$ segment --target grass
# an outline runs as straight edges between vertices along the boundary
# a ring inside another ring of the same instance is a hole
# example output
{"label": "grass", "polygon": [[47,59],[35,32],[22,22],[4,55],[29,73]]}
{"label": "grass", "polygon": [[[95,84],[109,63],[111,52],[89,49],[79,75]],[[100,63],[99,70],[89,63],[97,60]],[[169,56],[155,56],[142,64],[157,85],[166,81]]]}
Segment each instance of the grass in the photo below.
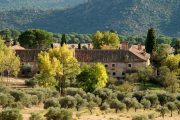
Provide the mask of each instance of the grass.
{"label": "grass", "polygon": [[161,87],[157,84],[150,83],[146,83],[145,87],[143,83],[136,83],[136,85],[138,85],[140,90],[149,90],[155,92],[157,92],[161,90]]}

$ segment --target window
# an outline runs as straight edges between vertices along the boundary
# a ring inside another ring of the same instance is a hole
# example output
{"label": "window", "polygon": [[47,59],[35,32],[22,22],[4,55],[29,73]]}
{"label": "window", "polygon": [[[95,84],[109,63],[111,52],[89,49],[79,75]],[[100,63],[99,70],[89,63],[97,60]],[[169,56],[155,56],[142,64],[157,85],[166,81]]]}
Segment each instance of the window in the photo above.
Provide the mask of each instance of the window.
{"label": "window", "polygon": [[21,65],[24,66],[26,64],[22,63]]}
{"label": "window", "polygon": [[125,74],[126,73],[122,73],[123,77]]}
{"label": "window", "polygon": [[115,67],[115,64],[112,64],[112,67]]}
{"label": "window", "polygon": [[116,72],[113,72],[113,75],[116,75]]}
{"label": "window", "polygon": [[23,70],[22,72],[23,76],[25,74]]}
{"label": "window", "polygon": [[40,71],[37,71],[37,74],[40,74]]}
{"label": "window", "polygon": [[105,67],[108,67],[108,65],[105,65]]}
{"label": "window", "polygon": [[132,65],[131,62],[130,64],[129,62],[128,67],[130,67],[131,69]]}

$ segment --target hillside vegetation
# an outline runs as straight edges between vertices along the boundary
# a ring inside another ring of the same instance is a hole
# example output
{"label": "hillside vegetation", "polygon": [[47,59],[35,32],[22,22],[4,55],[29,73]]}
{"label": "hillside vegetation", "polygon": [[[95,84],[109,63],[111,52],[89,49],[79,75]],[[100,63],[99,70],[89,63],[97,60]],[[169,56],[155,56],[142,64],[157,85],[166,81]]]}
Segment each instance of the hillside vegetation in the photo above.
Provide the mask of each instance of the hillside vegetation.
{"label": "hillside vegetation", "polygon": [[0,3],[1,1],[0,7],[0,11],[14,10],[18,10],[22,8],[26,8],[41,9],[56,9],[63,8],[71,6],[75,6],[87,0],[1,0]]}
{"label": "hillside vegetation", "polygon": [[89,34],[94,33],[98,30],[103,31],[108,29],[113,28],[121,35],[133,35],[142,36],[146,35],[149,28],[154,27],[157,35],[161,35],[174,36],[179,37],[180,26],[179,22],[180,10],[180,1],[178,0],[119,0],[90,0],[87,2],[74,7],[61,10],[58,9],[54,10],[42,10],[24,9],[5,12],[0,12],[0,26],[9,27],[7,28],[13,29],[24,30],[30,28],[37,28],[44,29],[51,32],[58,33],[69,33],[73,32]]}

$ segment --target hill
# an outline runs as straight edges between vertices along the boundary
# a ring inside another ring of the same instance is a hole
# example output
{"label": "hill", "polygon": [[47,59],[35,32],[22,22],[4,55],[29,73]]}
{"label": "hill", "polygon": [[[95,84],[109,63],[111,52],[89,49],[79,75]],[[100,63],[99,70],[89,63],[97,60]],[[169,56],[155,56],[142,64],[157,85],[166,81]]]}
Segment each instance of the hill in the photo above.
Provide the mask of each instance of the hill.
{"label": "hill", "polygon": [[0,5],[0,11],[17,10],[24,8],[35,9],[58,9],[65,8],[71,6],[75,6],[87,0],[0,0],[1,4]]}
{"label": "hill", "polygon": [[155,27],[156,33],[159,35],[175,36],[179,37],[180,26],[179,22],[180,16],[180,1],[178,0],[118,0],[88,0],[88,2],[78,5],[74,7],[62,10],[40,10],[24,9],[4,12],[0,12],[0,26],[4,26],[13,29],[24,30],[30,28],[38,28],[47,30],[51,32],[58,33],[68,33],[72,32],[83,33],[93,33],[99,30],[101,31],[108,30],[113,27],[120,35],[132,35],[143,36],[147,34],[147,30],[152,27]]}

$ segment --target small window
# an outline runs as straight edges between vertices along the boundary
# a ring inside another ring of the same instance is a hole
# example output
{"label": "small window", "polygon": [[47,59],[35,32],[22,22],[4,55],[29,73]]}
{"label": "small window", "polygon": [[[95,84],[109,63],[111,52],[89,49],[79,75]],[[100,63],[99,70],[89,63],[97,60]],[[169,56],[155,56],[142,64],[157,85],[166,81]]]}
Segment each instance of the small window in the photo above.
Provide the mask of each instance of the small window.
{"label": "small window", "polygon": [[122,75],[125,75],[125,73],[122,73]]}
{"label": "small window", "polygon": [[130,63],[127,65],[130,67],[132,67],[132,64]]}
{"label": "small window", "polygon": [[116,75],[116,72],[113,72],[113,75]]}
{"label": "small window", "polygon": [[40,74],[40,71],[37,71],[37,74]]}
{"label": "small window", "polygon": [[115,67],[115,64],[112,64],[112,67]]}
{"label": "small window", "polygon": [[105,65],[105,67],[108,67],[108,65]]}
{"label": "small window", "polygon": [[23,76],[25,74],[23,70],[22,72]]}
{"label": "small window", "polygon": [[26,64],[22,63],[21,65],[24,66]]}

